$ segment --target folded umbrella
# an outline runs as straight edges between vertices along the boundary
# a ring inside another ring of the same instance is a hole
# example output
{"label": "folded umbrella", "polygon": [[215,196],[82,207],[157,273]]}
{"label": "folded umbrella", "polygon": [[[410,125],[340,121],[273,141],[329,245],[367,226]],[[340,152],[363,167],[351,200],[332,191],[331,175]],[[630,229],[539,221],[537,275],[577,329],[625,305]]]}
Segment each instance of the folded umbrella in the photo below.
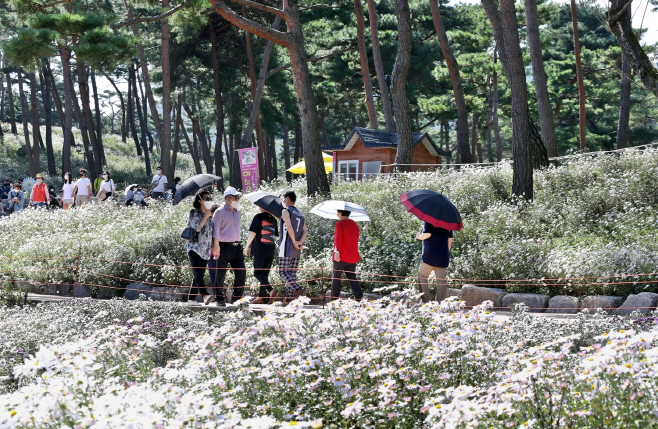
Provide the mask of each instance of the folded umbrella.
{"label": "folded umbrella", "polygon": [[217,176],[209,174],[199,174],[189,178],[182,183],[176,193],[173,199],[173,205],[177,204],[186,197],[195,195],[199,190],[213,185],[222,179]]}
{"label": "folded umbrella", "polygon": [[460,231],[463,227],[461,216],[458,210],[452,202],[442,194],[428,189],[421,189],[408,192],[400,196],[401,202],[407,210],[415,215],[421,220],[425,221],[437,227],[453,231]]}
{"label": "folded umbrella", "polygon": [[256,191],[243,196],[257,206],[276,217],[281,219],[283,208],[283,201],[277,196],[273,194],[263,191]]}
{"label": "folded umbrella", "polygon": [[324,218],[338,220],[337,210],[351,211],[350,219],[357,221],[371,221],[364,207],[353,203],[343,201],[329,200],[316,205],[310,212]]}

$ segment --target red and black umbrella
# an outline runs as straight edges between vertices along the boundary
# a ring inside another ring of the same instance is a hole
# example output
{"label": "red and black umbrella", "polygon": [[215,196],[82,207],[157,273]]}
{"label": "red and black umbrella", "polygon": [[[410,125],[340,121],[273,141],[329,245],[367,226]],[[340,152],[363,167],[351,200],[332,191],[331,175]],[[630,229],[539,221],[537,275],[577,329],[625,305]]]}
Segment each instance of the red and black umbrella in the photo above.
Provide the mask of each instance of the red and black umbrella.
{"label": "red and black umbrella", "polygon": [[461,216],[458,210],[452,202],[442,194],[428,189],[421,189],[408,192],[400,196],[401,202],[406,208],[410,212],[417,216],[421,220],[425,221],[437,227],[452,231],[460,231],[463,227]]}

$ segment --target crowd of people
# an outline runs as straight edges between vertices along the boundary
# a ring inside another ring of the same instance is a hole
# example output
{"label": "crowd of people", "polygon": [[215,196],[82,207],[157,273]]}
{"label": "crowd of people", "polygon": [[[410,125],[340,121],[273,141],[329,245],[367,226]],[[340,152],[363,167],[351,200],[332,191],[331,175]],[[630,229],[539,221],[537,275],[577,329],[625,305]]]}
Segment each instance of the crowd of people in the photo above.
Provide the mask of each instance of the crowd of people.
{"label": "crowd of people", "polygon": [[[193,272],[193,283],[188,295],[189,305],[197,306],[196,298],[200,296],[205,306],[215,301],[217,306],[225,306],[227,302],[224,280],[229,269],[234,273],[232,302],[242,299],[246,278],[245,257],[252,255],[254,276],[260,283],[258,296],[252,303],[271,303],[277,298],[278,292],[269,282],[269,276],[274,260],[278,257],[278,273],[285,283],[285,295],[282,299],[285,304],[298,296],[304,289],[297,280],[298,269],[304,245],[309,233],[304,216],[295,206],[297,198],[294,191],[285,192],[282,197],[284,207],[279,223],[272,214],[262,209],[251,221],[246,246],[242,246],[240,201],[242,194],[229,185],[222,195],[224,203],[221,207],[214,202],[209,192],[203,191],[196,195],[189,215],[188,226],[196,233],[195,240],[188,240],[187,251]],[[356,275],[357,264],[362,260],[358,250],[360,230],[356,222],[350,218],[351,211],[338,210],[334,233],[331,299],[339,299],[342,288],[342,277],[347,277],[355,300],[363,299],[363,291]],[[429,302],[431,298],[427,277],[434,271],[437,281],[436,301],[444,300],[447,293],[446,270],[448,266],[453,232],[425,223],[423,229],[415,238],[423,242],[418,284],[423,302]],[[209,273],[210,287],[206,288],[205,273]],[[275,248],[278,236],[278,252]]]}
{"label": "crowd of people", "polygon": [[[37,174],[35,182],[28,190],[23,184],[23,180],[18,180],[12,183],[9,179],[4,179],[0,191],[0,215],[6,215],[20,212],[26,208],[54,207],[68,210],[72,207],[81,207],[95,200],[100,203],[107,202],[118,202],[120,198],[114,181],[109,171],[105,171],[99,174],[92,183],[85,168],[80,168],[78,172],[79,176],[76,180],[70,172],[64,174],[64,181],[60,191],[46,183],[42,174]],[[136,205],[142,207],[147,207],[146,197],[171,201],[179,188],[181,179],[177,176],[169,187],[167,178],[163,173],[162,168],[158,167],[157,173],[152,180],[149,187],[144,190],[137,184],[132,185],[127,188],[123,202],[126,206]]]}

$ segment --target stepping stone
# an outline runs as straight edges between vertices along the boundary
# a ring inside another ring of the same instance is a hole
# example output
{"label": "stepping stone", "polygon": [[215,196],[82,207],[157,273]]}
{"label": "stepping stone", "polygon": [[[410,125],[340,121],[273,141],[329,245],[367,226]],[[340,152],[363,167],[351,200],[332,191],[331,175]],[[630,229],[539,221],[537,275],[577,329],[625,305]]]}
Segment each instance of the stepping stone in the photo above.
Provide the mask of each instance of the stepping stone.
{"label": "stepping stone", "polygon": [[649,292],[642,292],[638,294],[631,294],[617,310],[615,314],[625,315],[629,315],[634,312],[638,311],[643,314],[647,315],[652,308],[637,308],[640,307],[652,307],[654,310],[658,305],[658,294]]}
{"label": "stepping stone", "polygon": [[576,314],[580,311],[581,303],[579,298],[570,296],[559,295],[553,297],[549,300],[548,309],[545,313],[557,313],[572,314]]}
{"label": "stepping stone", "polygon": [[528,307],[530,312],[540,313],[545,311],[544,309],[548,306],[549,298],[551,298],[547,295],[527,293],[511,293],[506,295],[502,299],[502,307],[512,309],[514,305],[520,303],[524,304]]}
{"label": "stepping stone", "polygon": [[584,309],[597,310],[598,308],[605,309],[604,311],[609,314],[613,313],[614,309],[618,308],[623,302],[623,298],[614,296],[607,296],[598,295],[594,296],[590,296],[586,297],[582,300],[582,308]]}
{"label": "stepping stone", "polygon": [[462,287],[461,292],[461,300],[466,302],[466,307],[473,307],[481,304],[485,301],[492,301],[494,307],[502,307],[502,299],[507,293],[502,289],[481,287],[468,284]]}

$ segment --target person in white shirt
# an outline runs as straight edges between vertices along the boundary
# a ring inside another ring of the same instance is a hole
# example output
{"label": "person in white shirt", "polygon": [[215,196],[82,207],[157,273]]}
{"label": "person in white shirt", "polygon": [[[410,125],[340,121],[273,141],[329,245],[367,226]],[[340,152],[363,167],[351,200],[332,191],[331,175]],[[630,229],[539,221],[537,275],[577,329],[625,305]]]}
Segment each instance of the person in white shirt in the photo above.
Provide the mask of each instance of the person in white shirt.
{"label": "person in white shirt", "polygon": [[87,178],[88,172],[86,169],[82,168],[79,171],[80,179],[75,183],[75,187],[73,195],[75,199],[75,206],[79,207],[85,204],[89,203],[91,195],[91,181]]}
{"label": "person in white shirt", "polygon": [[72,180],[71,173],[67,172],[64,176],[63,194],[62,201],[62,206],[64,210],[68,210],[74,201],[74,194],[76,185]]}
{"label": "person in white shirt", "polygon": [[148,207],[148,204],[144,201],[145,193],[143,192],[141,187],[137,187],[133,194],[133,201],[136,206],[141,206],[142,208],[147,207]]}
{"label": "person in white shirt", "polygon": [[98,201],[105,201],[109,198],[114,198],[115,190],[115,186],[113,180],[112,180],[109,172],[105,171],[102,176],[103,180],[101,183],[100,190],[97,195]]}
{"label": "person in white shirt", "polygon": [[168,183],[167,178],[163,173],[162,167],[158,166],[157,169],[157,174],[153,177],[152,182],[150,186],[149,192],[151,193],[151,197],[155,199],[163,198]]}

